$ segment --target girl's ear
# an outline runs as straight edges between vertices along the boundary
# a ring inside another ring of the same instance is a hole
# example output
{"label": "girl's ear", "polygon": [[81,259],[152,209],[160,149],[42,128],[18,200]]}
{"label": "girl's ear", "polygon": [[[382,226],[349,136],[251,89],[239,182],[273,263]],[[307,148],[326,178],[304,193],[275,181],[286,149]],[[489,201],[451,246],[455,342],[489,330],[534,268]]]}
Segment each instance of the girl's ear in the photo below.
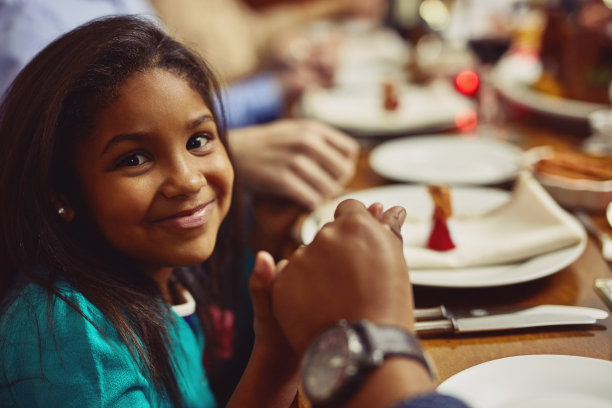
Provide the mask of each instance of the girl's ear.
{"label": "girl's ear", "polygon": [[69,222],[73,220],[75,216],[75,212],[65,195],[61,194],[53,194],[52,200],[54,205],[56,209],[57,214],[67,222]]}

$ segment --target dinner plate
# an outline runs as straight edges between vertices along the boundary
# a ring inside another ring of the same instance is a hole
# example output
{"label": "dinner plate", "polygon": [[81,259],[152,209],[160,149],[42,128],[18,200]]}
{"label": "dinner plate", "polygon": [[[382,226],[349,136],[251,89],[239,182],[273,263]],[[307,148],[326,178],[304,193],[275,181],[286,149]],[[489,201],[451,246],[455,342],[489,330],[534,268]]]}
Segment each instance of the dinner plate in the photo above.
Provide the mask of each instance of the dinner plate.
{"label": "dinner plate", "polygon": [[304,92],[301,103],[301,115],[317,119],[347,131],[357,136],[381,137],[385,136],[437,130],[455,127],[456,118],[474,109],[471,101],[457,93],[448,81],[438,81],[427,85],[402,84],[398,86],[399,106],[395,111],[386,111],[383,106],[383,85],[378,82],[362,84],[358,86],[339,86],[327,89],[314,89]]}
{"label": "dinner plate", "polygon": [[[533,280],[547,276],[557,272],[574,262],[582,254],[586,245],[586,236],[576,245],[542,254],[519,262],[500,265],[446,269],[410,269],[411,282],[415,285],[436,287],[459,288],[491,287],[509,285]],[[379,201],[386,208],[399,204],[406,209],[408,218],[432,217],[433,205],[424,185],[390,185],[349,193],[318,208],[305,219],[301,228],[301,236],[303,243],[307,244],[311,242],[321,226],[332,218],[334,209],[339,202],[347,198],[353,198],[363,202],[366,206]],[[452,187],[453,211],[458,216],[469,216],[481,214],[499,206],[509,200],[510,192],[500,189],[481,187],[458,187]]]}
{"label": "dinner plate", "polygon": [[411,47],[395,30],[377,25],[370,22],[353,20],[348,20],[344,22],[333,22],[325,21],[314,23],[311,27],[311,34],[315,41],[319,38],[340,38],[337,59],[337,65],[334,72],[334,84],[348,86],[360,85],[370,82],[379,82],[390,75],[397,78],[407,78],[407,72],[405,68],[410,59]]}
{"label": "dinner plate", "polygon": [[343,40],[339,50],[337,71],[334,73],[334,82],[342,81],[342,71],[345,69],[354,68],[358,69],[374,65],[386,66],[396,68],[403,67],[408,63],[411,53],[410,45],[403,39],[394,30],[386,28],[367,26],[361,27],[349,24],[343,27]]}
{"label": "dinner plate", "polygon": [[469,138],[458,135],[443,136],[437,135],[426,135],[419,137],[408,137],[381,143],[372,150],[369,159],[370,167],[378,174],[392,180],[407,182],[458,184],[482,185],[500,183],[514,178],[519,170],[520,149],[508,143],[495,140],[475,137]]}
{"label": "dinner plate", "polygon": [[531,86],[540,77],[541,69],[540,62],[533,58],[511,56],[502,60],[497,68],[493,77],[494,84],[501,94],[511,101],[537,112],[551,116],[584,121],[588,120],[589,114],[597,110],[609,108],[605,105],[584,101],[568,99],[557,97],[540,92]]}
{"label": "dinner plate", "polygon": [[612,388],[609,383],[612,378],[612,361],[584,357],[564,355],[548,355],[526,355],[510,357],[489,361],[469,368],[454,375],[438,386],[437,390],[441,393],[457,397],[473,408],[612,408]]}

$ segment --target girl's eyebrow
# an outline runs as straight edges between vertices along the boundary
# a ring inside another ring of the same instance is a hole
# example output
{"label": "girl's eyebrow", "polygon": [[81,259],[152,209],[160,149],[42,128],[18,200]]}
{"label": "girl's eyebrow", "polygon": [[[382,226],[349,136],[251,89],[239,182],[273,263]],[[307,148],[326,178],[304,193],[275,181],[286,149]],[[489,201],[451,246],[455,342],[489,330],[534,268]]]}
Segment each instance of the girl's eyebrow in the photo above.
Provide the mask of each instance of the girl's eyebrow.
{"label": "girl's eyebrow", "polygon": [[195,128],[204,122],[210,121],[214,121],[213,115],[209,114],[205,114],[189,122],[187,126],[188,129],[193,129]]}
{"label": "girl's eyebrow", "polygon": [[140,141],[146,138],[146,133],[132,133],[130,134],[120,134],[113,137],[105,146],[100,156],[102,156],[114,145],[123,141]]}
{"label": "girl's eyebrow", "polygon": [[[107,143],[102,151],[101,156],[102,156],[114,145],[123,141],[141,141],[148,136],[144,133],[130,133],[126,134],[120,134],[115,136]],[[215,120],[211,114],[205,114],[197,118],[188,122],[186,126],[187,129],[191,130],[197,127],[203,123]]]}

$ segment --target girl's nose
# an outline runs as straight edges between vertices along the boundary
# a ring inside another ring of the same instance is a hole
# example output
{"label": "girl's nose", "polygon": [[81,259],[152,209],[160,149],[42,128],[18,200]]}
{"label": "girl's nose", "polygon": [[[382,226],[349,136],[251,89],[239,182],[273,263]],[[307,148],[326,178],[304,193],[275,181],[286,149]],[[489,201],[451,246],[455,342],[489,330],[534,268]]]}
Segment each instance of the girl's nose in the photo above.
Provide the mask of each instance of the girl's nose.
{"label": "girl's nose", "polygon": [[164,196],[169,198],[177,196],[187,196],[197,194],[203,186],[207,184],[206,178],[202,170],[190,163],[188,159],[178,159],[164,169],[165,174],[163,184],[161,188],[161,192]]}

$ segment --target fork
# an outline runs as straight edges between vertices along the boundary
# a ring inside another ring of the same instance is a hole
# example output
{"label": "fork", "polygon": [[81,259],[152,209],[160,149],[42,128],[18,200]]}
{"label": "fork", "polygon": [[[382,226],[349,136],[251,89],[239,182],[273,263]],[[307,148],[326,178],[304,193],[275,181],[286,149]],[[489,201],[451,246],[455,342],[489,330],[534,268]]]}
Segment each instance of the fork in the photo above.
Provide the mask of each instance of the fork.
{"label": "fork", "polygon": [[591,234],[592,234],[601,242],[602,248],[602,254],[604,258],[608,261],[612,261],[612,238],[607,234],[599,229],[592,220],[588,214],[582,211],[576,211],[575,214],[579,220]]}

